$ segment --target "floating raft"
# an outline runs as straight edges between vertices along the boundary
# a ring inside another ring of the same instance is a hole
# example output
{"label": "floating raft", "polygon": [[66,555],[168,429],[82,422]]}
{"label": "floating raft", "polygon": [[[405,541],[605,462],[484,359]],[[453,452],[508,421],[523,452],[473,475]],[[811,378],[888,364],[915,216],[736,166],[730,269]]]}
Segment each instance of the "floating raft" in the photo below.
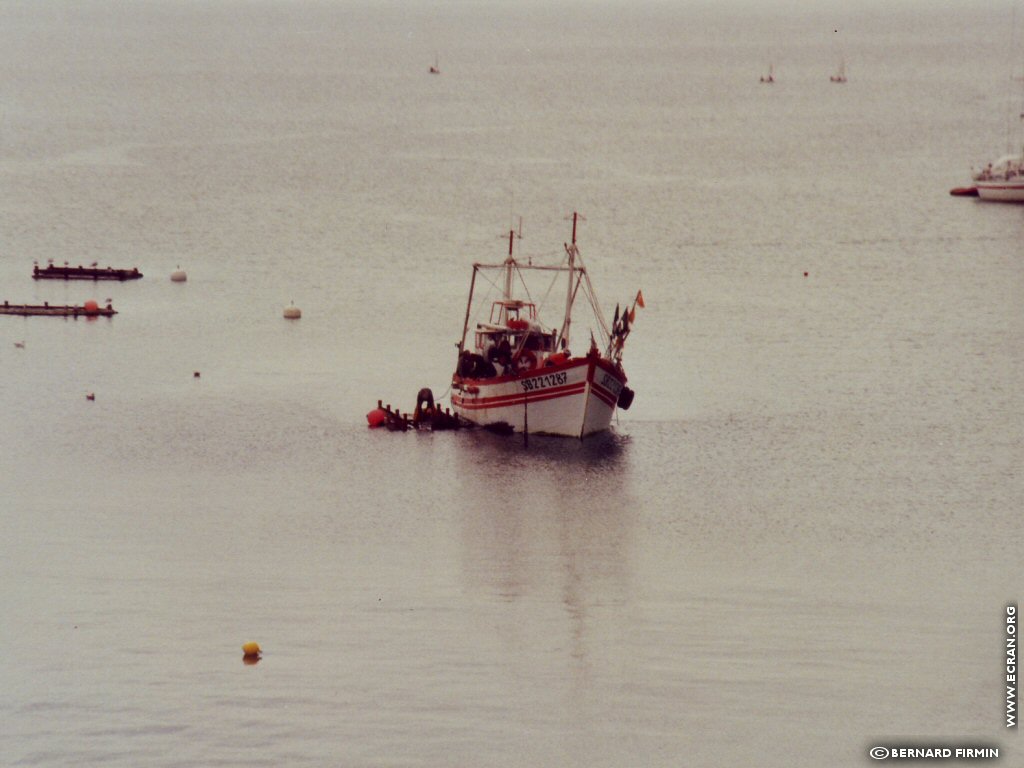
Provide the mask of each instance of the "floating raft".
{"label": "floating raft", "polygon": [[88,267],[80,266],[73,267],[69,266],[56,266],[51,264],[43,268],[35,266],[33,270],[33,279],[93,280],[113,280],[122,281],[140,279],[143,275],[137,268],[129,269],[115,269],[111,267],[101,268],[93,266]]}
{"label": "floating raft", "polygon": [[11,304],[5,300],[0,307],[0,314],[26,316],[43,316],[84,317],[113,316],[117,313],[109,302],[104,308],[95,302],[87,302],[83,305],[52,305],[45,303],[41,305],[21,304]]}
{"label": "floating raft", "polygon": [[439,407],[422,408],[418,407],[413,414],[403,414],[397,409],[393,410],[390,404],[384,405],[378,399],[377,408],[367,414],[368,425],[372,428],[384,427],[389,431],[425,430],[434,431],[453,430],[473,426],[470,422],[463,420],[456,414],[451,413],[449,408],[443,410]]}

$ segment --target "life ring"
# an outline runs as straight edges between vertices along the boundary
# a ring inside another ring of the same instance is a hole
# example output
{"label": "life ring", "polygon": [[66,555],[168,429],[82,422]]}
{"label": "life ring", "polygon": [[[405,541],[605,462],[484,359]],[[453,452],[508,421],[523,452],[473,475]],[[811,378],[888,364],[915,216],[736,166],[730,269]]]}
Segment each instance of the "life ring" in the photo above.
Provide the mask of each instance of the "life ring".
{"label": "life ring", "polygon": [[537,366],[537,359],[535,354],[531,351],[527,350],[521,353],[515,360],[516,369],[521,372],[531,370]]}

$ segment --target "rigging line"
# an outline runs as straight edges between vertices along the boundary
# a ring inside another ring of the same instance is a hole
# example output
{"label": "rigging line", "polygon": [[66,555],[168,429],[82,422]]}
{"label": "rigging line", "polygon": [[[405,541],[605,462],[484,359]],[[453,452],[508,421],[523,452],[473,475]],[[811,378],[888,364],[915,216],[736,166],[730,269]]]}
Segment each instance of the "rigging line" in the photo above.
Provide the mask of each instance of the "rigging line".
{"label": "rigging line", "polygon": [[529,302],[536,304],[533,299],[528,286],[522,273],[517,264],[516,263],[515,268],[516,274],[523,289]]}
{"label": "rigging line", "polygon": [[[560,272],[554,272],[552,276],[551,281],[541,300],[537,305],[538,313],[547,305],[547,302],[554,287],[560,276]],[[564,256],[560,264],[567,262],[567,257]]]}
{"label": "rigging line", "polygon": [[[472,318],[474,325],[479,325],[482,321],[482,314],[485,307],[489,307],[493,290],[488,290],[482,299],[475,302],[475,310],[472,315]],[[469,326],[467,326],[467,335],[470,330]]]}
{"label": "rigging line", "polygon": [[[608,327],[592,284],[585,262],[578,248],[575,255],[579,263],[580,272],[579,283],[585,283],[584,293],[587,297],[600,333],[603,333],[603,343],[610,342],[611,337],[611,333]],[[580,287],[578,283],[576,290]]]}
{"label": "rigging line", "polygon": [[600,307],[596,294],[593,289],[588,272],[584,270],[583,275],[587,285],[587,290],[596,319],[601,329],[604,333],[606,338],[611,339],[611,332],[607,326],[603,312]]}
{"label": "rigging line", "polygon": [[543,298],[538,305],[538,311],[544,307],[559,277],[559,273],[555,272],[546,292],[545,293]]}
{"label": "rigging line", "polygon": [[500,292],[501,288],[494,283],[494,281],[490,281],[485,278],[484,281],[487,285],[487,290],[483,298],[482,302],[486,302],[493,292]]}
{"label": "rigging line", "polygon": [[[483,279],[492,289],[497,290],[501,290],[497,284],[496,280],[483,275]],[[478,272],[482,274],[484,270],[478,270]]]}
{"label": "rigging line", "polygon": [[[587,298],[597,322],[598,329],[599,333],[602,337],[601,341],[604,346],[609,342],[611,337],[603,321],[600,308],[597,304],[596,299],[592,291],[588,289],[584,289],[584,294]],[[582,276],[579,281],[581,285],[583,280]],[[577,290],[580,287],[578,283]]]}
{"label": "rigging line", "polygon": [[[542,251],[527,255],[526,258],[529,266],[540,266],[548,260],[558,263],[564,263],[565,258],[558,259],[559,251],[554,249],[546,251]],[[522,260],[518,258],[517,262]]]}

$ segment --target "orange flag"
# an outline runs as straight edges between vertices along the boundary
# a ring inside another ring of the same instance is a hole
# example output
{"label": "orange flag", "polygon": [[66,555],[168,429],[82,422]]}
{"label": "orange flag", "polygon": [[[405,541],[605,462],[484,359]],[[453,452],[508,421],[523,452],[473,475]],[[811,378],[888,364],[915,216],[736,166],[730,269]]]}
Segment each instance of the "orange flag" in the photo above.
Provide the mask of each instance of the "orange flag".
{"label": "orange flag", "polygon": [[635,303],[641,308],[645,308],[645,303],[643,298],[642,291],[638,291]]}

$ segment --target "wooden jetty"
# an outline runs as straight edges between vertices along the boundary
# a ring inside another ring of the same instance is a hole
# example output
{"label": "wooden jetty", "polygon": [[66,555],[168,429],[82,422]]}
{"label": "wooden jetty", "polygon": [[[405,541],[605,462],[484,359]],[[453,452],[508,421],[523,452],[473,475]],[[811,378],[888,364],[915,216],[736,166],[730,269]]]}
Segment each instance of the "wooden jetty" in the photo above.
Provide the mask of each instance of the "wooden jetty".
{"label": "wooden jetty", "polygon": [[109,301],[104,307],[93,301],[88,301],[83,305],[52,305],[47,302],[41,305],[23,304],[14,304],[4,301],[0,307],[0,314],[6,315],[29,316],[95,317],[103,316],[108,317],[117,314]]}
{"label": "wooden jetty", "polygon": [[88,267],[80,266],[58,266],[50,264],[45,267],[34,266],[32,275],[33,279],[94,280],[113,280],[122,281],[139,279],[144,276],[137,268],[127,269],[116,269],[111,267],[101,268],[94,265]]}

